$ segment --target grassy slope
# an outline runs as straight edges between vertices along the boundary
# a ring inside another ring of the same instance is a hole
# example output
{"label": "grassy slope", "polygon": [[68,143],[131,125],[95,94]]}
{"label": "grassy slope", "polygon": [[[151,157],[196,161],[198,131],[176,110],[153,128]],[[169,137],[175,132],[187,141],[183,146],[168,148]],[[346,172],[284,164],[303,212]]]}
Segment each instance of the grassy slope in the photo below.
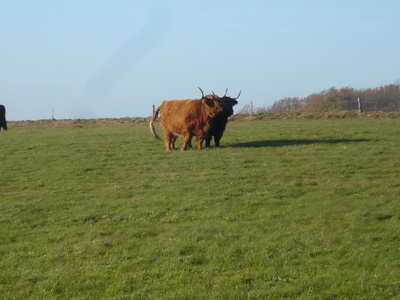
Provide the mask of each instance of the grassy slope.
{"label": "grassy slope", "polygon": [[340,120],[236,121],[229,123],[220,149],[165,153],[163,141],[153,140],[146,124],[138,124],[128,121],[90,121],[11,123],[9,132],[0,132],[1,153],[0,200],[0,294],[5,298],[130,298],[196,299],[297,298],[390,298],[400,293],[400,231],[399,202],[400,188],[399,131],[400,119],[373,119]]}

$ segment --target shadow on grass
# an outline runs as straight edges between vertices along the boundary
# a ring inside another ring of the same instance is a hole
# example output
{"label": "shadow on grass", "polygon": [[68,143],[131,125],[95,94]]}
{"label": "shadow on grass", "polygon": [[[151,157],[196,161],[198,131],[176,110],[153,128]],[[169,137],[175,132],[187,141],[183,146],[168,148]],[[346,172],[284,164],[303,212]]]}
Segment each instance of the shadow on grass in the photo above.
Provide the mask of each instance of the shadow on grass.
{"label": "shadow on grass", "polygon": [[347,143],[362,142],[366,142],[370,140],[366,139],[327,139],[323,140],[313,139],[296,139],[294,140],[266,140],[249,142],[232,144],[228,147],[248,147],[252,148],[265,147],[276,147],[287,146],[300,145],[323,144],[330,144]]}

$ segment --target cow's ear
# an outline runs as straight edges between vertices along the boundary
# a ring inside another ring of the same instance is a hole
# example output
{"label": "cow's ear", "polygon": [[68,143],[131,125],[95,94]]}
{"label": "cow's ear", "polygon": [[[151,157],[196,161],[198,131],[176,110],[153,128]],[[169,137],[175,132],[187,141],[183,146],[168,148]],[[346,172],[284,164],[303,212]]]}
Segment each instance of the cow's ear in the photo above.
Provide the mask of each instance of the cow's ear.
{"label": "cow's ear", "polygon": [[212,107],[216,104],[214,104],[214,100],[205,98],[205,99],[202,100],[203,103],[211,107]]}

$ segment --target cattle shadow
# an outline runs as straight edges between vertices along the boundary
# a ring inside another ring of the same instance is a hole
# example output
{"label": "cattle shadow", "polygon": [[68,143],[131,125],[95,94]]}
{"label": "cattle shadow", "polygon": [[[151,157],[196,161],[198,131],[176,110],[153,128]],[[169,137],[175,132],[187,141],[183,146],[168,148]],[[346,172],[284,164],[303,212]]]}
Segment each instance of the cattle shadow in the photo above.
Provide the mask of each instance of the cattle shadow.
{"label": "cattle shadow", "polygon": [[257,148],[266,147],[274,147],[291,146],[301,145],[324,144],[330,144],[349,143],[366,142],[371,140],[365,139],[296,139],[292,140],[265,140],[248,142],[231,144],[229,147]]}

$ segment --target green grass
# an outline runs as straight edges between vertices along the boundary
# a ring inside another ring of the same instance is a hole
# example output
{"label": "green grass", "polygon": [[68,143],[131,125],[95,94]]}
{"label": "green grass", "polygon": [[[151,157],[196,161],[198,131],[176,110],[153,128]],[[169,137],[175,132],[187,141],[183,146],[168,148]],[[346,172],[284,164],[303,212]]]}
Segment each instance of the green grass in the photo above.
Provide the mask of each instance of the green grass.
{"label": "green grass", "polygon": [[230,122],[222,141],[222,148],[166,153],[164,143],[152,137],[147,124],[128,120],[88,120],[64,122],[10,122],[8,132],[0,132],[0,227],[0,295],[2,299],[276,299],[284,298],[319,299],[400,299],[400,139],[399,135],[400,119],[375,119],[301,120],[247,120]]}

